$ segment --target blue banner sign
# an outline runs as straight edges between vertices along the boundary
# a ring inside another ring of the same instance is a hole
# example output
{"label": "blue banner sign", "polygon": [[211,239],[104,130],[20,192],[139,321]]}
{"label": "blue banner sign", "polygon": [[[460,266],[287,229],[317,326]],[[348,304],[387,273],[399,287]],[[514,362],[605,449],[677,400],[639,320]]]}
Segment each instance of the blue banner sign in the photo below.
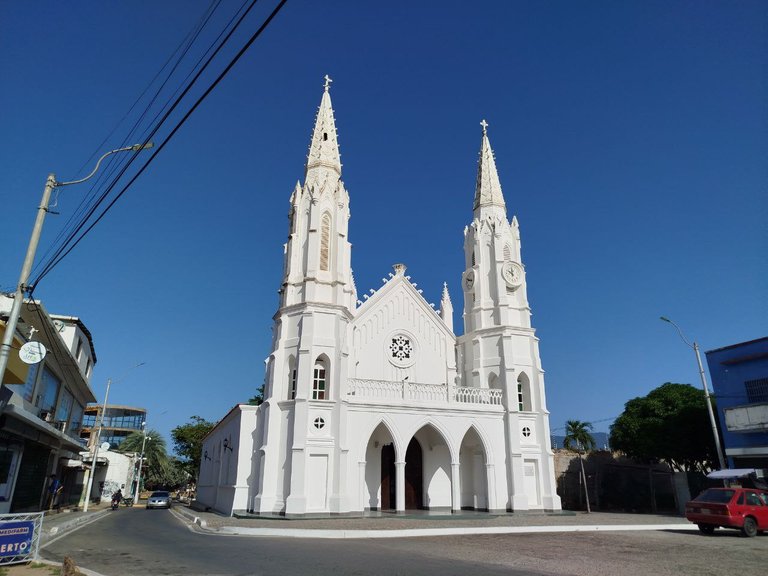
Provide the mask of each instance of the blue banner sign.
{"label": "blue banner sign", "polygon": [[16,522],[4,522],[0,523],[0,557],[11,556],[23,556],[31,553],[35,522],[33,521],[18,521]]}

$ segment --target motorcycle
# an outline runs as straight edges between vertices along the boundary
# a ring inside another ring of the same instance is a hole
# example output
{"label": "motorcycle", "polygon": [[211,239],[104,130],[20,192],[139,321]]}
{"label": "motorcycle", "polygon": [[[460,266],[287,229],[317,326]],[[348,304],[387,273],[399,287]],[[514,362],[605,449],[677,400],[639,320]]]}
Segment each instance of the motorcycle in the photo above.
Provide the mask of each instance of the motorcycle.
{"label": "motorcycle", "polygon": [[119,501],[116,499],[112,499],[111,504],[111,509],[113,510],[117,510],[119,506]]}

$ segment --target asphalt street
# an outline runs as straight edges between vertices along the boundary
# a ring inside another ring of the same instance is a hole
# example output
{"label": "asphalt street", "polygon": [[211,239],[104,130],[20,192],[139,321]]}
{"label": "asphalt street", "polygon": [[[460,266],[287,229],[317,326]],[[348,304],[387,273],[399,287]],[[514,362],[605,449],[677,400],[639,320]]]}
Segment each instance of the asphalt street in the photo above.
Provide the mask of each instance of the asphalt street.
{"label": "asphalt street", "polygon": [[195,532],[171,513],[134,508],[120,510],[69,534],[45,547],[41,554],[47,559],[61,561],[64,555],[71,555],[79,565],[109,576],[165,575],[169,576],[264,575],[388,575],[531,575],[639,576],[720,575],[735,572],[742,574],[763,574],[768,553],[768,535],[747,539],[732,531],[719,531],[713,536],[705,536],[693,531],[599,532],[556,534],[531,534],[405,538],[386,540],[328,540],[223,536]]}

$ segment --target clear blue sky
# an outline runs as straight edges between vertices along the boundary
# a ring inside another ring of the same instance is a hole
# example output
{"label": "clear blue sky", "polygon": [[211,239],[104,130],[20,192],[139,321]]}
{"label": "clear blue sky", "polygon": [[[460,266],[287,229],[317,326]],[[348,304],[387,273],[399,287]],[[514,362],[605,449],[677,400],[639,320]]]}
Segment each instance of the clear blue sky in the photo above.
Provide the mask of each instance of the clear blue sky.
{"label": "clear blue sky", "polygon": [[[358,2],[290,0],[279,16],[135,184],[76,249],[40,283],[35,293],[51,312],[79,316],[93,333],[98,360],[92,384],[98,400],[103,400],[105,384],[139,361],[147,365],[112,387],[110,402],[147,407],[149,426],[166,434],[194,414],[214,421],[253,395],[263,380],[280,280],[290,192],[302,173],[324,74],[330,74],[346,184],[351,196],[353,264],[359,294],[380,286],[392,263],[403,261],[428,300],[438,304],[443,280],[448,282],[460,331],[462,306],[463,229],[471,220],[481,118],[487,119],[509,214],[519,217],[534,327],[539,335],[553,433],[568,419],[592,420],[603,431],[628,401],[668,381],[698,383],[693,354],[659,315],[674,318],[706,350],[767,335],[768,173],[768,21],[765,2],[450,2]],[[84,175],[92,153],[119,146],[139,114],[129,108],[207,7],[209,1],[49,2],[0,2],[0,191],[3,229],[0,287],[8,292],[15,286],[46,175],[54,171],[61,181]],[[90,187],[65,187],[58,197],[59,216],[48,216],[39,256],[43,256]],[[202,39],[205,46],[240,3],[225,0]],[[250,35],[274,2],[262,2],[248,25]],[[127,119],[104,144],[100,144],[127,112]]]}

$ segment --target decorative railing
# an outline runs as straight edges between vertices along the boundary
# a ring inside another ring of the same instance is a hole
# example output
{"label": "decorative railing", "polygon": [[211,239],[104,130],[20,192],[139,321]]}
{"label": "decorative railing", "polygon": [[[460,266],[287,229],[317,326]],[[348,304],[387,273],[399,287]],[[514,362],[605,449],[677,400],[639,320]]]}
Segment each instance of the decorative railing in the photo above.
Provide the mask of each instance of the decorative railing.
{"label": "decorative railing", "polygon": [[460,403],[481,404],[502,405],[502,391],[498,389],[488,389],[472,387],[462,387],[454,389],[455,395],[455,401]]}
{"label": "decorative railing", "polygon": [[485,389],[470,387],[456,387],[443,384],[424,384],[405,381],[390,381],[352,378],[347,381],[347,396],[355,400],[383,400],[409,402],[452,403],[502,406],[502,391],[497,389]]}

